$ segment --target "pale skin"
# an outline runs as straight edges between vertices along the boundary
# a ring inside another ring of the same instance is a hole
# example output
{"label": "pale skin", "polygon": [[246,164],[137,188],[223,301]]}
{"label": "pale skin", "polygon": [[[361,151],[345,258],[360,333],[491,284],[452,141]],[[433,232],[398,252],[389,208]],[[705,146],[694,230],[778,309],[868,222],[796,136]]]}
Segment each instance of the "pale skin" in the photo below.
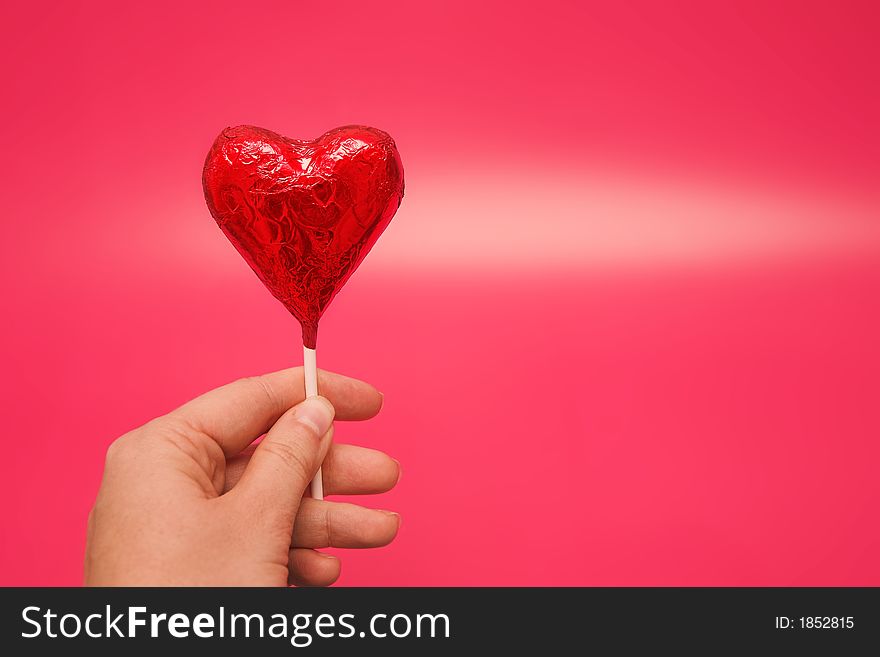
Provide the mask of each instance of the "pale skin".
{"label": "pale skin", "polygon": [[[85,564],[85,584],[97,586],[285,586],[289,585],[322,586],[332,584],[340,574],[340,559],[317,551],[325,547],[364,548],[384,546],[395,538],[401,521],[397,513],[308,497],[309,482],[322,462],[325,494],[373,494],[391,490],[401,475],[397,461],[376,450],[333,442],[333,420],[366,420],[378,414],[383,396],[367,383],[328,372],[319,372],[319,389],[323,396],[304,401],[302,367],[240,380],[207,393],[117,439],[108,450],[103,480],[89,520]],[[253,442],[265,433],[265,438],[254,447]]]}

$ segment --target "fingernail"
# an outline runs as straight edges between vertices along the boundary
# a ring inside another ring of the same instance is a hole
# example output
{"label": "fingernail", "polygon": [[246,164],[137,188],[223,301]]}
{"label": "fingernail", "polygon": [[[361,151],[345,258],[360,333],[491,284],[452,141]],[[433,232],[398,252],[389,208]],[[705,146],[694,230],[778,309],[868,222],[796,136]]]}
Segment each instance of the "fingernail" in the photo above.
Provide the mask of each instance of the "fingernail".
{"label": "fingernail", "polygon": [[398,526],[400,523],[401,519],[400,514],[397,513],[392,511],[385,510],[381,510],[381,512],[387,515],[391,516],[396,517],[398,521]]}
{"label": "fingernail", "polygon": [[316,551],[319,555],[326,559],[331,559],[336,560],[334,559],[338,558],[333,555]]}
{"label": "fingernail", "polygon": [[398,470],[398,476],[395,485],[397,485],[400,481],[402,477],[402,468],[400,462],[396,459],[391,459],[396,463]]}
{"label": "fingernail", "polygon": [[313,429],[319,437],[323,437],[329,429],[332,423],[334,416],[334,409],[328,400],[322,397],[313,397],[305,400],[297,406],[294,415],[297,420]]}

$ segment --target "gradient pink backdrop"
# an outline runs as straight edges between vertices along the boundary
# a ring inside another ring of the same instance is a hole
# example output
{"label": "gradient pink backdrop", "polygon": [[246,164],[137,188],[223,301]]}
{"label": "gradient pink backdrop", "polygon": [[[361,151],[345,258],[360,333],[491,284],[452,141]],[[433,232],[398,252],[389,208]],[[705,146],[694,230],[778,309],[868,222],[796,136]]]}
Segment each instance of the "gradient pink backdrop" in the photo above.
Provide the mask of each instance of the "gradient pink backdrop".
{"label": "gradient pink backdrop", "polygon": [[205,209],[199,178],[205,152],[220,128],[245,121],[304,138],[352,121],[374,125],[394,134],[406,165],[407,195],[395,221],[325,317],[319,342],[320,365],[371,380],[386,393],[386,408],[375,422],[340,427],[339,439],[383,448],[403,462],[399,489],[370,503],[403,512],[401,536],[390,548],[344,554],[342,585],[880,585],[880,383],[880,268],[877,4],[868,2],[468,3],[287,2],[127,3],[13,3],[2,25],[3,126],[2,352],[5,452],[0,465],[3,506],[0,584],[79,584],[86,517],[99,482],[105,448],[116,436],[210,387],[299,362],[298,328],[227,243]]}

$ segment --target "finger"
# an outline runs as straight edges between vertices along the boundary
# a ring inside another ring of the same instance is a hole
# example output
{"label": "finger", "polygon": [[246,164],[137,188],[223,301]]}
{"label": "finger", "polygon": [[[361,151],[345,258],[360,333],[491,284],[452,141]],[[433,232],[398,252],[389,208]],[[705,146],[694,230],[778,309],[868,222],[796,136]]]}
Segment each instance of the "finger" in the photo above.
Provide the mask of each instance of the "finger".
{"label": "finger", "polygon": [[292,543],[295,547],[312,548],[337,547],[346,548],[370,548],[384,546],[391,542],[397,534],[400,524],[400,516],[392,512],[365,508],[358,505],[306,498],[302,500],[293,529]]}
{"label": "finger", "polygon": [[[386,454],[380,451],[358,446],[333,443],[330,448],[322,465],[325,495],[350,495],[383,493],[392,489],[399,480],[400,472],[399,463]],[[224,492],[232,489],[241,477],[254,450],[248,448],[237,456],[230,458],[227,462]]]}
{"label": "finger", "polygon": [[297,586],[328,586],[332,584],[338,579],[341,569],[340,560],[336,557],[309,549],[292,549],[289,553],[289,570],[288,583]]}
{"label": "finger", "polygon": [[[190,426],[216,440],[227,456],[237,454],[260,435],[264,433],[289,409],[304,399],[303,368],[297,367],[265,375],[241,379],[199,396],[168,415],[184,421]],[[362,420],[371,418],[380,411],[383,396],[370,384],[330,372],[319,371],[319,392],[337,408],[337,420]]]}
{"label": "finger", "polygon": [[332,438],[332,425],[334,410],[329,401],[322,397],[313,397],[305,400],[281,416],[255,450],[238,484],[228,495],[235,495],[249,512],[258,518],[265,517],[268,521],[281,517],[292,523],[304,491],[324,459]]}

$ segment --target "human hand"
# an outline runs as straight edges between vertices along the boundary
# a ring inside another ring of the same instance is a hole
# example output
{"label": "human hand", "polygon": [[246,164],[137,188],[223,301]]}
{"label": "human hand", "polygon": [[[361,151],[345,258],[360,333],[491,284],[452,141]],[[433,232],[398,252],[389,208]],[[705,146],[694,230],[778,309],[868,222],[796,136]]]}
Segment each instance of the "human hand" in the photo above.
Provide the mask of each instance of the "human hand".
{"label": "human hand", "polygon": [[[316,586],[333,584],[341,572],[338,558],[315,551],[327,546],[353,548],[382,546],[394,539],[399,527],[398,514],[302,496],[322,462],[326,494],[368,494],[389,491],[399,479],[399,464],[384,453],[366,448],[332,443],[334,413],[339,420],[365,420],[379,413],[383,396],[367,383],[326,372],[319,372],[319,388],[324,396],[303,401],[303,368],[294,368],[262,376],[242,379],[207,393],[117,439],[108,449],[103,480],[89,519],[85,564],[85,585],[209,585],[281,586],[291,584]],[[267,431],[265,438],[254,448],[253,441]]]}

